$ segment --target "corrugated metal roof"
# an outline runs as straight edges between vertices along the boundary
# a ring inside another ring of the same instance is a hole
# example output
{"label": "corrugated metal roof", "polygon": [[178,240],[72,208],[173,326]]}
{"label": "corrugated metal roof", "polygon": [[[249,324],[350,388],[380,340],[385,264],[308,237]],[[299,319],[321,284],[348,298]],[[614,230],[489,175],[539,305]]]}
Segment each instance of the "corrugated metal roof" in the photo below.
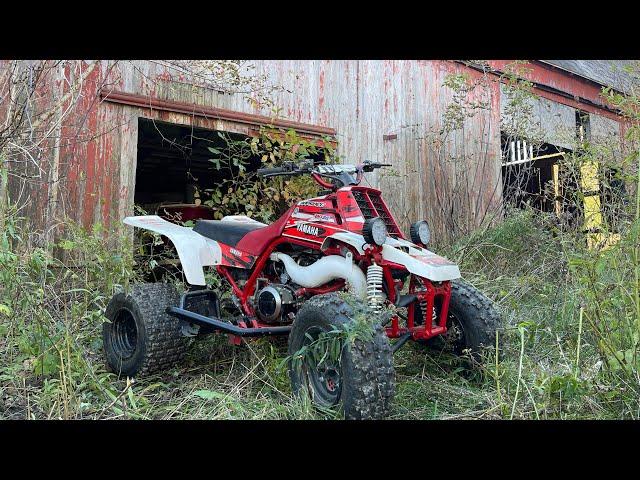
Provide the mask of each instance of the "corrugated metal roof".
{"label": "corrugated metal roof", "polygon": [[610,86],[619,91],[623,92],[627,92],[635,77],[625,70],[625,67],[632,66],[639,66],[638,60],[539,60],[541,61],[596,82],[604,86]]}

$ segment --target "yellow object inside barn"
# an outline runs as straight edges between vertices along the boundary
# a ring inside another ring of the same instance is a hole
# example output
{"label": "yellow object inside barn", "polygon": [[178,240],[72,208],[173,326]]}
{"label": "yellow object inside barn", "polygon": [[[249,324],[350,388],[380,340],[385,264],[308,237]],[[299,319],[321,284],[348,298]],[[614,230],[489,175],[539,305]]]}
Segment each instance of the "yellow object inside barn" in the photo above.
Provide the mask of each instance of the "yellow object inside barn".
{"label": "yellow object inside barn", "polygon": [[584,162],[581,168],[581,187],[584,194],[583,202],[584,204],[584,228],[587,232],[587,244],[590,249],[596,248],[605,249],[610,247],[620,240],[620,235],[606,232],[602,216],[600,194],[600,186],[598,178],[598,163],[592,160]]}

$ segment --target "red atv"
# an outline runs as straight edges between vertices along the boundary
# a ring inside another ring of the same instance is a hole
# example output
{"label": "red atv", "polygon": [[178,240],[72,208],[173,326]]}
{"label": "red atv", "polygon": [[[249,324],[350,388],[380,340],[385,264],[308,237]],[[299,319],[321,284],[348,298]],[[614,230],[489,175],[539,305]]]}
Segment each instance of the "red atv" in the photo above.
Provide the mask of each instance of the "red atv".
{"label": "red atv", "polygon": [[[431,233],[425,220],[412,224],[407,241],[377,189],[359,186],[363,174],[387,165],[367,162],[361,165],[314,165],[312,161],[257,170],[261,177],[309,175],[326,190],[325,195],[296,203],[278,220],[269,226],[244,216],[228,216],[219,221],[199,219],[193,229],[176,225],[153,215],[124,218],[124,223],[162,234],[175,245],[189,289],[181,295],[171,284],[155,283],[134,285],[129,293],[117,293],[107,306],[103,337],[108,366],[116,373],[131,376],[149,373],[171,366],[186,352],[189,337],[212,332],[226,332],[239,344],[241,336],[288,335],[290,377],[294,394],[308,392],[315,403],[325,407],[341,406],[347,418],[381,418],[388,414],[395,386],[392,354],[408,340],[445,343],[458,352],[477,353],[482,345],[493,345],[499,317],[490,300],[460,279],[458,266],[426,249]],[[334,355],[301,355],[333,332],[347,331],[357,318],[368,317],[368,334],[348,338],[338,336],[339,347]],[[211,266],[231,285],[231,301],[221,302],[217,293],[205,285],[204,266]]]}

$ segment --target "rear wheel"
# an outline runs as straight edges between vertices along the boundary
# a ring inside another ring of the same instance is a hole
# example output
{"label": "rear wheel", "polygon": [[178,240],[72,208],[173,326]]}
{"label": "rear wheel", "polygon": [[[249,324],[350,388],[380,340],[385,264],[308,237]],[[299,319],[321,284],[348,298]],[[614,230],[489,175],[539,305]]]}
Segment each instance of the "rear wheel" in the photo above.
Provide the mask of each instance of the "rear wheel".
{"label": "rear wheel", "polygon": [[126,376],[143,375],[153,373],[171,367],[183,357],[188,347],[189,339],[181,334],[179,320],[166,314],[166,307],[178,305],[179,297],[177,290],[172,285],[156,283],[134,285],[129,294],[121,293],[115,294],[107,306],[105,317],[110,321],[103,324],[103,343],[107,366],[116,374]]}
{"label": "rear wheel", "polygon": [[290,378],[294,394],[308,394],[317,406],[332,408],[340,405],[347,419],[379,419],[388,415],[392,398],[395,390],[392,354],[385,332],[379,324],[372,324],[370,334],[356,335],[353,341],[341,334],[333,335],[329,332],[345,332],[344,327],[355,320],[353,308],[335,293],[315,296],[305,303],[298,314],[289,337],[289,354],[291,359],[289,365]]}

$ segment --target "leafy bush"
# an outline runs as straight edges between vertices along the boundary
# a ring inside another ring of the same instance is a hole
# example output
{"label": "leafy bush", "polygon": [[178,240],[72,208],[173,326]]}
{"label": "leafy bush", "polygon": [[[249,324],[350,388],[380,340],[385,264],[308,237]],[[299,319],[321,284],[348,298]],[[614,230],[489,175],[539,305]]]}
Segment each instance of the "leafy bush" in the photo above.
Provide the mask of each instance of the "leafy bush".
{"label": "leafy bush", "polygon": [[319,190],[317,183],[309,176],[262,179],[256,176],[255,169],[249,169],[251,159],[260,158],[259,168],[281,165],[284,161],[298,163],[304,159],[322,154],[327,164],[338,161],[329,139],[325,138],[321,147],[312,142],[301,137],[293,130],[285,131],[263,127],[257,137],[238,140],[223,133],[219,133],[225,144],[225,149],[209,148],[213,156],[211,160],[215,170],[224,172],[224,180],[217,186],[202,193],[204,204],[216,209],[216,219],[228,215],[242,214],[264,222],[274,221],[294,203],[317,195]]}

